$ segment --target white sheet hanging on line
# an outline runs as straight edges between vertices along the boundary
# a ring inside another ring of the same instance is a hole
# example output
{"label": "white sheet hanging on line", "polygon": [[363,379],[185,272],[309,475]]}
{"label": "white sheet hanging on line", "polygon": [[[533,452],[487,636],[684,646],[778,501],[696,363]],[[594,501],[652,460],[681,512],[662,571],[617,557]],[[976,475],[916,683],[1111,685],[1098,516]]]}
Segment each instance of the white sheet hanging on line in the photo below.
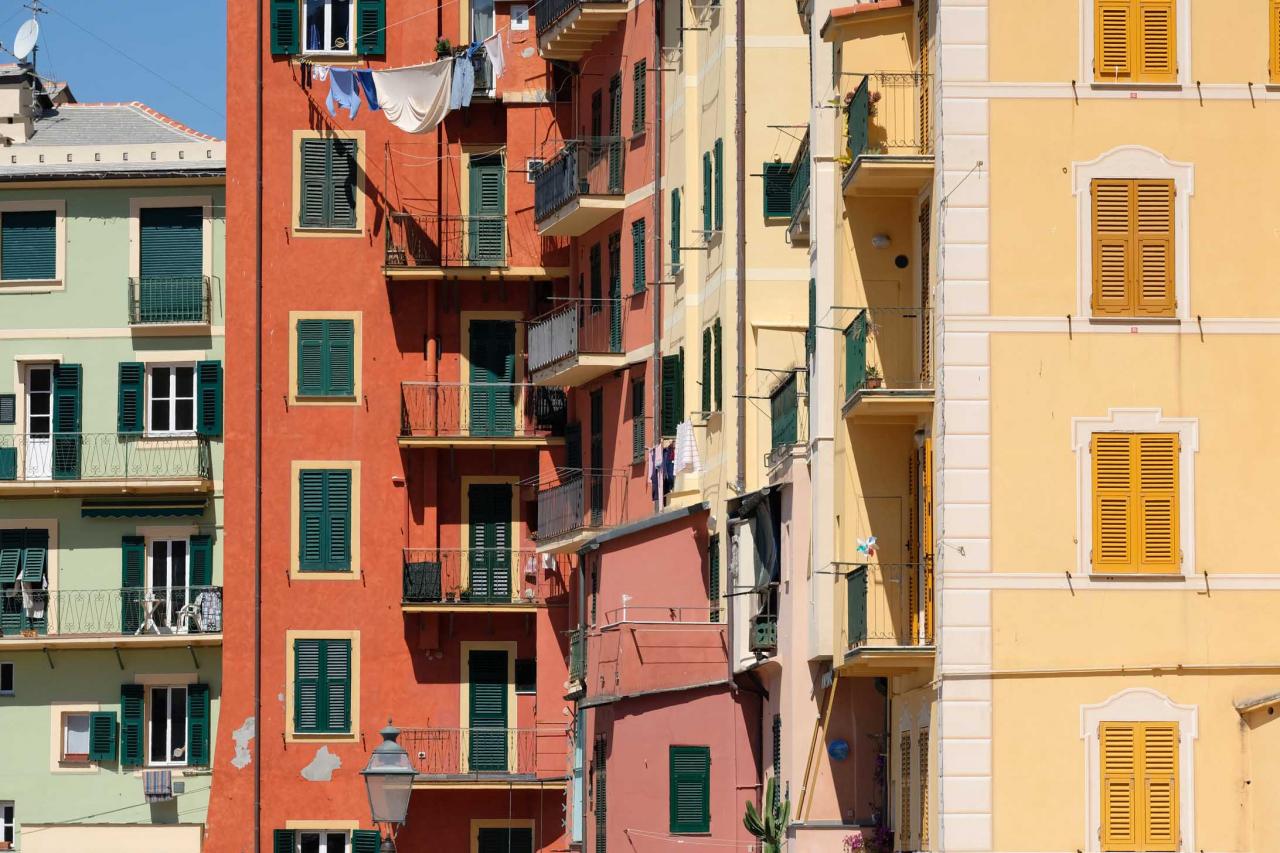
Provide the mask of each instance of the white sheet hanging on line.
{"label": "white sheet hanging on line", "polygon": [[493,72],[493,80],[496,81],[501,78],[505,67],[505,59],[503,51],[502,33],[501,31],[486,38],[482,43]]}
{"label": "white sheet hanging on line", "polygon": [[450,58],[422,65],[390,70],[374,70],[373,77],[380,105],[385,115],[395,126],[409,133],[422,133],[434,129],[445,117],[449,111],[449,101],[454,60]]}
{"label": "white sheet hanging on line", "polygon": [[685,420],[678,425],[675,442],[675,455],[674,468],[676,475],[688,471],[695,473],[701,473],[700,457],[691,421]]}

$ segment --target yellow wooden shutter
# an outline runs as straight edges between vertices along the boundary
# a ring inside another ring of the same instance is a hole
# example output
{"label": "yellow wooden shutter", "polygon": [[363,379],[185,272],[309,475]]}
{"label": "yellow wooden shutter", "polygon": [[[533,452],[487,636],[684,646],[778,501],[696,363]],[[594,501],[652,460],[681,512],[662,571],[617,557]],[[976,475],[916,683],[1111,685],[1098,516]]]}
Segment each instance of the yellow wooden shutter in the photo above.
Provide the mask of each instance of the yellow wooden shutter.
{"label": "yellow wooden shutter", "polygon": [[921,484],[922,527],[923,583],[924,611],[924,638],[926,643],[930,644],[934,642],[934,546],[933,540],[934,526],[934,514],[932,480],[933,467],[932,446],[932,439],[927,437],[923,441]]}
{"label": "yellow wooden shutter", "polygon": [[1178,849],[1179,835],[1178,770],[1179,735],[1178,724],[1171,722],[1151,722],[1142,725],[1142,749],[1141,806],[1144,834],[1142,851],[1174,851]]}
{"label": "yellow wooden shutter", "polygon": [[1280,0],[1271,0],[1269,8],[1269,29],[1270,37],[1269,62],[1270,78],[1273,83],[1280,83]]}
{"label": "yellow wooden shutter", "polygon": [[901,838],[901,850],[911,850],[910,839],[912,823],[911,798],[912,785],[913,781],[911,771],[911,758],[912,740],[910,731],[903,731],[900,736],[901,783],[900,790],[900,812],[898,825]]}
{"label": "yellow wooden shutter", "polygon": [[1179,570],[1180,558],[1178,520],[1178,464],[1179,440],[1177,434],[1142,434],[1133,437],[1138,463],[1137,525],[1138,571],[1158,573],[1174,573]]}
{"label": "yellow wooden shutter", "polygon": [[1137,67],[1135,77],[1142,82],[1177,82],[1176,21],[1176,0],[1135,0],[1135,14],[1139,36],[1136,54]]}
{"label": "yellow wooden shutter", "polygon": [[1136,314],[1143,316],[1175,316],[1174,274],[1174,210],[1175,188],[1172,180],[1139,180],[1135,183],[1134,226],[1135,252],[1130,264],[1135,274],[1134,310]]}
{"label": "yellow wooden shutter", "polygon": [[929,24],[930,4],[929,0],[918,0],[918,35],[919,69],[918,79],[919,95],[919,138],[920,153],[927,153],[931,151],[931,102],[929,40]]}
{"label": "yellow wooden shutter", "polygon": [[1116,572],[1131,572],[1136,570],[1133,517],[1135,479],[1132,435],[1124,433],[1094,433],[1091,444],[1093,501],[1093,564],[1095,571]]}
{"label": "yellow wooden shutter", "polygon": [[1099,743],[1101,774],[1101,844],[1104,851],[1137,851],[1142,840],[1139,825],[1138,802],[1139,733],[1141,724],[1129,723],[1101,723],[1099,731]]}
{"label": "yellow wooden shutter", "polygon": [[918,738],[920,793],[920,815],[918,832],[919,850],[928,850],[930,846],[929,799],[929,728],[921,728]]}
{"label": "yellow wooden shutter", "polygon": [[1099,82],[1114,81],[1129,81],[1133,75],[1131,57],[1133,41],[1132,0],[1096,0],[1094,21],[1095,43],[1094,76]]}
{"label": "yellow wooden shutter", "polygon": [[1133,181],[1105,179],[1092,181],[1093,272],[1092,305],[1094,313],[1099,315],[1132,316],[1134,309],[1132,297],[1134,201]]}

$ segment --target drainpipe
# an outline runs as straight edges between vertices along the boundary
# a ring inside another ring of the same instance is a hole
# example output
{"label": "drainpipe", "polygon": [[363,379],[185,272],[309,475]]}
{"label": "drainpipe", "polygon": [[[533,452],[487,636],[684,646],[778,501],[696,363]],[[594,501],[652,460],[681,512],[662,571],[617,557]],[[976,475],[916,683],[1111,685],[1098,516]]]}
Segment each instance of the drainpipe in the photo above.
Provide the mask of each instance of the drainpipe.
{"label": "drainpipe", "polygon": [[[662,155],[664,125],[663,118],[665,106],[663,99],[662,42],[663,0],[655,0],[653,61],[651,65],[654,82],[654,124],[653,141],[654,185],[652,218],[654,241],[653,252],[656,283],[647,296],[653,303],[652,318],[653,372],[654,404],[651,409],[654,413],[654,428],[655,446],[661,444],[661,375],[662,306],[664,301],[662,265],[662,198],[664,190]],[[662,512],[664,497],[660,488],[654,502],[654,514]]]}
{"label": "drainpipe", "polygon": [[735,13],[735,113],[736,173],[736,226],[737,236],[736,259],[736,335],[737,339],[736,366],[736,383],[738,398],[736,402],[737,483],[742,490],[746,488],[746,407],[743,397],[746,385],[746,336],[747,332],[746,311],[746,212],[745,189],[746,180],[745,91],[746,62],[745,55],[745,0],[736,0]]}
{"label": "drainpipe", "polygon": [[256,76],[255,120],[256,130],[254,239],[255,273],[254,357],[255,361],[254,498],[254,660],[253,714],[255,735],[251,742],[254,777],[253,792],[254,808],[253,825],[254,831],[253,850],[257,853],[261,851],[261,786],[262,764],[259,746],[262,740],[261,724],[262,646],[261,608],[262,604],[262,425],[263,363],[262,359],[263,269],[262,235],[263,191],[263,19],[265,11],[261,0],[256,3],[257,18],[255,51],[256,55]]}

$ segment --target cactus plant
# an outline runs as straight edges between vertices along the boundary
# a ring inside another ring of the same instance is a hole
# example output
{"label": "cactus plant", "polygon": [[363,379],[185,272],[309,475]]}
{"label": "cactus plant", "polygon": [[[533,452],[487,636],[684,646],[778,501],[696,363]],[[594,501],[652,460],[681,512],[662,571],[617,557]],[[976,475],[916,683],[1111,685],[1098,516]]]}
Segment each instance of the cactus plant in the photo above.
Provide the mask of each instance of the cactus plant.
{"label": "cactus plant", "polygon": [[759,812],[752,801],[747,801],[743,824],[747,830],[761,841],[762,853],[779,853],[789,820],[790,810],[789,797],[780,800],[776,795],[777,778],[770,778],[767,783],[762,808]]}

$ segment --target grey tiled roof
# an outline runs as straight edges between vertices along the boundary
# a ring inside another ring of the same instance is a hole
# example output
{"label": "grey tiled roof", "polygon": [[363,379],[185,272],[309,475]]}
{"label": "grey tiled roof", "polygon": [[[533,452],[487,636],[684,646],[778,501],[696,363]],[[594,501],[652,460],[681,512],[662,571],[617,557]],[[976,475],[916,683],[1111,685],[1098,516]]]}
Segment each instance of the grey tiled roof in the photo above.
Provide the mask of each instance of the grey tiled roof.
{"label": "grey tiled roof", "polygon": [[53,180],[86,178],[100,175],[110,177],[118,175],[170,175],[174,177],[200,176],[225,172],[226,164],[224,160],[197,159],[188,161],[151,162],[146,160],[108,163],[75,163],[12,165],[0,162],[0,182],[8,180],[47,177]]}
{"label": "grey tiled roof", "polygon": [[34,134],[27,144],[54,146],[154,144],[165,143],[194,143],[216,141],[214,137],[195,131],[137,102],[130,103],[65,104],[36,118],[34,124]]}

